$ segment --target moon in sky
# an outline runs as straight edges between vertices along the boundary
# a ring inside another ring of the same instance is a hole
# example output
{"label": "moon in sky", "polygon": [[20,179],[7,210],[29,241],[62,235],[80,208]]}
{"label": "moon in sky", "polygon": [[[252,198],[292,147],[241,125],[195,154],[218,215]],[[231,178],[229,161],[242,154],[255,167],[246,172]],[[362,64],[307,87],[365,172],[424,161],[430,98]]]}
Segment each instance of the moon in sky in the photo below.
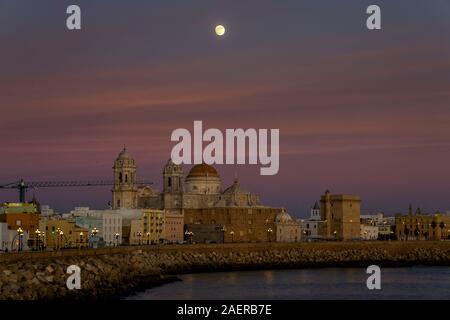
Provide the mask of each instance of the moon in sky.
{"label": "moon in sky", "polygon": [[222,25],[218,25],[217,27],[216,25],[215,31],[218,36],[223,36],[225,34],[226,30],[224,26]]}

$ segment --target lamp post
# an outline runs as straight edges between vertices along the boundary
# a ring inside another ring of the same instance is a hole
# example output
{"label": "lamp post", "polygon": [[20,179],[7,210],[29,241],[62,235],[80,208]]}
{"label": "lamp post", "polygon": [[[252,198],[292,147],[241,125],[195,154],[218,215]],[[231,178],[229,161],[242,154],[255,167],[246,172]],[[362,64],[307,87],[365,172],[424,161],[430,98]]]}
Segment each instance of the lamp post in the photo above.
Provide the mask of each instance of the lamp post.
{"label": "lamp post", "polygon": [[234,243],[234,233],[235,235],[234,231],[231,231],[230,234],[231,238],[231,242]]}
{"label": "lamp post", "polygon": [[96,248],[97,248],[97,238],[96,236],[98,232],[98,229],[95,227],[94,227],[91,232],[93,240],[93,247]]}
{"label": "lamp post", "polygon": [[150,243],[150,232],[148,232],[146,233],[147,237],[147,245],[151,244]]}
{"label": "lamp post", "polygon": [[271,235],[273,231],[270,227],[268,230],[267,228],[267,234],[269,243],[270,243],[272,239]]}
{"label": "lamp post", "polygon": [[115,234],[116,246],[120,245],[119,244],[119,235],[120,237],[119,233],[117,233]]}
{"label": "lamp post", "polygon": [[336,230],[333,232],[334,236],[335,241],[337,238],[337,232]]}
{"label": "lamp post", "polygon": [[188,240],[188,243],[191,244],[193,243],[193,239],[194,233],[191,231],[186,230],[185,235]]}
{"label": "lamp post", "polygon": [[63,241],[64,233],[61,229],[59,233],[60,239],[60,243],[61,243],[60,247],[65,248],[65,244],[63,247]]}
{"label": "lamp post", "polygon": [[61,245],[61,243],[60,239],[61,235],[60,236],[61,229],[58,227],[55,232],[56,238],[56,248],[57,250],[60,249]]}
{"label": "lamp post", "polygon": [[35,240],[35,250],[38,251],[40,247],[40,241],[41,231],[38,229],[36,229],[35,234],[36,235]]}
{"label": "lamp post", "polygon": [[80,250],[82,248],[83,244],[83,235],[84,235],[82,231],[81,231],[79,235],[80,237]]}
{"label": "lamp post", "polygon": [[138,239],[138,244],[141,245],[141,240],[142,234],[140,231],[137,233]]}
{"label": "lamp post", "polygon": [[21,227],[19,227],[17,231],[19,239],[19,245],[18,250],[19,252],[23,250],[23,242],[22,244],[23,238],[23,233],[24,233]]}

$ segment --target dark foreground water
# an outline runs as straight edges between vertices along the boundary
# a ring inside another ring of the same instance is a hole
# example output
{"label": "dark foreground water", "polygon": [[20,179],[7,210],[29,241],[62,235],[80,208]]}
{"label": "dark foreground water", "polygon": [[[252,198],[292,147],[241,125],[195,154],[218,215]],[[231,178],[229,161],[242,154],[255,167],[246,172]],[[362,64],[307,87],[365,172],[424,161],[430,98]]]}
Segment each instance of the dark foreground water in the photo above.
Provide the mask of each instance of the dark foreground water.
{"label": "dark foreground water", "polygon": [[172,299],[176,300],[195,299],[207,300],[216,299],[232,300],[251,299],[259,300],[270,299],[275,300],[304,299],[444,299],[450,299],[450,267],[413,267],[409,268],[381,268],[381,290],[368,290],[366,284],[368,276],[365,269],[355,268],[338,268],[260,271],[222,272],[214,273],[181,275],[182,282],[175,282],[151,289],[128,298],[140,300],[161,300]]}

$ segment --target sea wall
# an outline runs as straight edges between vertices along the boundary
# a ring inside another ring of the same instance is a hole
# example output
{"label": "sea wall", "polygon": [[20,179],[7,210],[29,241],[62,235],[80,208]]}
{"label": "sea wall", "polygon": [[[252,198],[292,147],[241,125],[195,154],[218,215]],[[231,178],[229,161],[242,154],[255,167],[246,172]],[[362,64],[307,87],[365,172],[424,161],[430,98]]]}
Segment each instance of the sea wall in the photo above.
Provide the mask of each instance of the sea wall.
{"label": "sea wall", "polygon": [[[196,272],[209,272],[229,270],[330,267],[366,267],[372,264],[383,266],[443,265],[450,266],[450,242],[329,242],[331,243],[271,244],[184,245],[162,246],[123,247],[108,249],[86,250],[73,250],[54,252],[38,252],[0,254],[0,299],[103,299],[118,298],[146,288],[174,280],[173,274]],[[69,265],[78,265],[81,269],[81,290],[69,290],[66,286],[67,275],[66,270]]]}

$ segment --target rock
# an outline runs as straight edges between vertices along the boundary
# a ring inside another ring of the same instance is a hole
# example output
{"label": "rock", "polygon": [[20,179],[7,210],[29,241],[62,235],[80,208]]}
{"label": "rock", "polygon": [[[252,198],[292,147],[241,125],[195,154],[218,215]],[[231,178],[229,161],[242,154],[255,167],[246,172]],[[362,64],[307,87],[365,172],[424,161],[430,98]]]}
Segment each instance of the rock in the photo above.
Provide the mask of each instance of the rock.
{"label": "rock", "polygon": [[4,275],[6,276],[10,276],[12,273],[12,271],[8,270],[3,270]]}

